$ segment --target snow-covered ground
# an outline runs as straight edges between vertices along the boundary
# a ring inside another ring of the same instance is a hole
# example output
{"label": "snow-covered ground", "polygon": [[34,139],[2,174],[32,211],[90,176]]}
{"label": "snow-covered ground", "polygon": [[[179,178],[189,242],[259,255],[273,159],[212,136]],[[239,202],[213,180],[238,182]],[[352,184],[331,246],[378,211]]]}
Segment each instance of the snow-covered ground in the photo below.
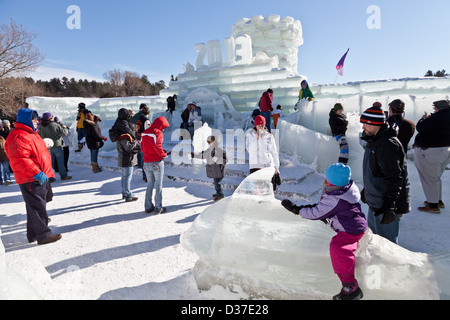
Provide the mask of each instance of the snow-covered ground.
{"label": "snow-covered ground", "polygon": [[[114,152],[102,154],[98,163],[105,168],[101,173],[93,174],[89,164],[88,150],[84,150],[81,154],[71,153],[70,173],[73,177],[71,181],[61,182],[57,173],[57,181],[52,184],[54,197],[47,207],[51,219],[50,226],[54,233],[63,233],[62,239],[55,243],[42,246],[26,243],[26,215],[25,206],[18,185],[0,186],[0,215],[1,239],[5,248],[7,265],[30,283],[41,299],[158,299],[187,300],[222,299],[229,300],[250,298],[238,286],[231,290],[216,286],[207,291],[199,292],[192,272],[197,256],[180,245],[180,235],[189,228],[199,214],[214,203],[211,196],[214,192],[211,181],[205,177],[204,168],[197,172],[188,166],[174,166],[168,158],[166,165],[163,194],[163,204],[167,209],[167,213],[155,216],[144,213],[144,198],[146,185],[137,169],[132,181],[132,189],[140,199],[135,202],[126,203],[121,199],[120,172],[117,167]],[[412,187],[412,212],[402,218],[399,244],[412,252],[439,253],[448,251],[450,247],[450,217],[448,208],[436,215],[420,212],[416,209],[425,200],[415,166],[409,161],[409,170]],[[322,176],[306,165],[297,163],[290,158],[282,157],[281,176],[287,180],[275,197],[281,200],[289,195],[295,202],[317,202]],[[229,165],[229,174],[225,179],[225,195],[229,196],[247,173],[246,165]],[[444,202],[450,205],[450,171],[444,173]]]}

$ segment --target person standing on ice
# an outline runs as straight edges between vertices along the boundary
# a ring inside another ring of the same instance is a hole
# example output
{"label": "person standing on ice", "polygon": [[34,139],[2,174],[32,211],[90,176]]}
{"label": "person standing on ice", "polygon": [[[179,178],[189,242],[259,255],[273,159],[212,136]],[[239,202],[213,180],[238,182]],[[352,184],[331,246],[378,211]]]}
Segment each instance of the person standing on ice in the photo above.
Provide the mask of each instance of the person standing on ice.
{"label": "person standing on ice", "polygon": [[258,105],[260,109],[260,114],[263,118],[264,116],[266,126],[269,133],[271,133],[271,112],[274,110],[272,105],[273,101],[273,90],[269,88],[266,92],[263,93],[259,101]]}
{"label": "person standing on ice", "polygon": [[206,160],[206,171],[207,177],[213,179],[214,185],[216,192],[213,196],[213,201],[218,201],[224,198],[224,192],[223,194],[221,183],[225,175],[225,169],[227,161],[227,156],[225,150],[219,147],[219,144],[215,136],[208,136],[207,141],[210,147],[206,150],[198,154],[192,153],[192,157],[198,158],[202,158]]}
{"label": "person standing on ice", "polygon": [[27,219],[27,238],[29,243],[37,241],[38,245],[46,244],[57,241],[63,236],[60,234],[53,234],[48,226],[49,219],[46,208],[46,203],[50,200],[48,196],[51,189],[49,178],[54,177],[52,167],[50,154],[45,143],[38,133],[38,114],[35,110],[23,108],[17,112],[17,121],[13,130],[6,140],[5,149],[15,176],[16,183],[18,183],[26,205]]}
{"label": "person standing on ice", "polygon": [[85,119],[85,115],[90,111],[86,109],[86,107],[85,103],[79,103],[78,108],[78,112],[76,120],[77,121],[77,125],[76,129],[78,142],[78,149],[74,151],[77,152],[81,152],[82,149],[85,143],[83,140],[86,136],[83,125],[83,120]]}
{"label": "person standing on ice", "polygon": [[426,198],[425,205],[418,208],[421,211],[439,214],[441,208],[445,208],[442,198],[442,184],[441,177],[450,162],[450,101],[446,100],[442,100],[433,102],[434,112],[430,115],[426,114],[418,122],[416,127],[418,132],[415,139],[414,146],[414,162],[419,174],[422,187]]}
{"label": "person standing on ice", "polygon": [[273,118],[274,127],[276,130],[279,119],[283,117],[282,107],[281,105],[277,105],[276,110],[274,110],[271,114],[272,119]]}
{"label": "person standing on ice", "polygon": [[397,136],[404,148],[405,153],[407,153],[409,143],[415,132],[415,125],[413,121],[404,118],[405,110],[405,104],[401,99],[397,99],[392,101],[389,105],[389,117],[386,121],[397,130]]}
{"label": "person standing on ice", "polygon": [[338,159],[338,162],[342,163],[346,165],[349,159],[349,148],[348,143],[346,138],[346,134],[348,123],[347,119],[344,113],[343,114],[344,109],[341,103],[336,103],[329,113],[329,123],[333,137],[335,137],[339,145],[340,151]]}
{"label": "person standing on ice", "polygon": [[367,142],[363,159],[363,182],[364,188],[361,192],[361,200],[368,205],[368,224],[373,233],[382,236],[391,241],[397,244],[398,240],[400,219],[402,215],[410,212],[410,187],[407,166],[406,155],[402,145],[397,136],[396,130],[388,125],[380,103],[375,103],[372,107],[368,109],[361,114],[360,121],[363,125],[363,137],[361,138]]}
{"label": "person standing on ice", "polygon": [[278,152],[275,139],[273,135],[269,133],[266,127],[266,120],[261,114],[254,119],[255,127],[246,132],[246,146],[249,156],[249,162],[250,174],[251,174],[263,168],[271,167],[275,167],[275,171],[274,176],[276,180],[273,180],[275,190],[275,184],[277,179],[279,185],[280,181],[279,175],[280,175],[279,169],[280,165]]}
{"label": "person standing on ice", "polygon": [[306,219],[315,220],[321,220],[327,223],[337,234],[332,239],[330,245],[330,255],[333,268],[335,272],[341,281],[342,287],[340,293],[334,296],[332,300],[358,300],[363,297],[363,293],[359,286],[355,276],[355,260],[354,251],[356,251],[359,241],[363,236],[367,229],[367,222],[359,204],[360,196],[360,192],[356,184],[351,179],[351,168],[341,163],[337,163],[330,166],[325,173],[325,180],[323,192],[320,200],[317,204],[297,206],[287,199],[283,200],[281,204],[288,210]]}
{"label": "person standing on ice", "polygon": [[[162,188],[164,173],[164,159],[168,157],[162,146],[164,138],[163,131],[170,125],[165,117],[159,117],[154,120],[151,126],[142,133],[142,137],[141,148],[143,153],[144,167],[148,181],[145,198],[145,212],[159,214],[166,212],[166,208],[162,206]],[[154,205],[152,199],[154,187],[155,189],[155,203]]]}
{"label": "person standing on ice", "polygon": [[101,122],[101,119],[90,112],[86,114],[86,118],[83,121],[83,126],[85,131],[86,137],[86,143],[88,148],[90,152],[91,160],[91,164],[93,173],[97,173],[102,171],[98,164],[98,157],[99,149],[103,147],[105,141],[107,141],[107,137],[103,136],[101,133],[101,129],[98,123]]}

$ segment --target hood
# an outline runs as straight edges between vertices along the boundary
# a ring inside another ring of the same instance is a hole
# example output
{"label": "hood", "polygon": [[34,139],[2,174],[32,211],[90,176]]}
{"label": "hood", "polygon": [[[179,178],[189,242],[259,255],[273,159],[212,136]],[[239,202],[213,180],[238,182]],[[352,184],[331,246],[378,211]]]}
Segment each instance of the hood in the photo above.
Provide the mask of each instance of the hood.
{"label": "hood", "polygon": [[19,123],[21,123],[29,127],[35,132],[38,130],[34,128],[32,120],[34,114],[37,118],[38,116],[38,115],[37,111],[30,109],[26,108],[22,108],[18,111],[17,116],[17,120],[15,120]]}
{"label": "hood", "polygon": [[129,120],[131,117],[131,113],[128,109],[124,108],[121,108],[118,112],[118,118],[124,120]]}
{"label": "hood", "polygon": [[42,120],[40,124],[41,126],[46,127],[50,125],[53,121],[54,120],[46,119],[44,120]]}
{"label": "hood", "polygon": [[301,84],[305,84],[307,89],[308,87],[309,89],[309,85],[307,81],[305,80],[304,79],[301,83]]}
{"label": "hood", "polygon": [[154,129],[158,129],[158,130],[162,131],[166,128],[170,126],[166,118],[161,116],[154,120],[150,128]]}
{"label": "hood", "polygon": [[332,191],[327,191],[327,188],[324,190],[327,194],[335,196],[340,198],[350,203],[354,204],[359,202],[361,198],[359,189],[354,182],[355,181],[349,181],[351,182],[347,185],[343,187],[338,189],[332,188],[328,189]]}

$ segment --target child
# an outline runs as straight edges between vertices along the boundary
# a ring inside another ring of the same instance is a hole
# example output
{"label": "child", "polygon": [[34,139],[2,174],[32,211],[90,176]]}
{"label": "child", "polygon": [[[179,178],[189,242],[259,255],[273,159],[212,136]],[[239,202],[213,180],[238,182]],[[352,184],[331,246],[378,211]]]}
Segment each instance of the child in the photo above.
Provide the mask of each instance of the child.
{"label": "child", "polygon": [[304,79],[301,83],[301,89],[299,93],[299,101],[304,99],[308,99],[308,101],[314,101],[315,99],[315,98],[311,90],[307,81],[305,80]]}
{"label": "child", "polygon": [[319,203],[314,205],[297,206],[287,199],[282,201],[282,205],[288,210],[304,218],[314,220],[325,220],[338,234],[332,238],[330,245],[330,255],[333,268],[342,283],[342,287],[341,292],[333,297],[333,300],[358,300],[363,297],[363,293],[359,287],[354,275],[355,271],[355,259],[354,252],[357,248],[358,242],[362,237],[367,229],[367,223],[364,215],[361,211],[361,207],[359,203],[360,197],[360,191],[354,182],[350,180],[351,172],[351,168],[340,163],[337,163],[330,166],[325,173],[326,179],[324,185],[324,189]]}
{"label": "child", "polygon": [[[217,142],[215,136],[208,136],[207,141],[210,147],[199,155],[196,157],[200,157],[200,156],[206,160],[206,171],[207,177],[213,179],[216,192],[213,196],[213,201],[218,201],[224,198],[224,194],[222,190],[221,183],[225,173],[225,168],[227,161],[226,151],[219,147]],[[193,158],[197,155],[193,154]]]}
{"label": "child", "polygon": [[2,136],[0,136],[0,173],[1,171],[0,180],[0,185],[9,185],[13,183],[11,180],[9,166],[9,160],[6,154],[5,149],[5,145],[6,139]]}
{"label": "child", "polygon": [[340,151],[338,161],[339,162],[347,165],[349,158],[349,152],[348,143],[345,135],[347,130],[348,122],[346,117],[343,113],[344,108],[341,103],[336,103],[329,113],[329,124],[331,128],[332,136],[336,138],[340,148]]}
{"label": "child", "polygon": [[277,126],[278,120],[283,116],[282,109],[281,105],[277,105],[276,110],[272,112],[272,116],[274,124],[274,127],[276,130]]}

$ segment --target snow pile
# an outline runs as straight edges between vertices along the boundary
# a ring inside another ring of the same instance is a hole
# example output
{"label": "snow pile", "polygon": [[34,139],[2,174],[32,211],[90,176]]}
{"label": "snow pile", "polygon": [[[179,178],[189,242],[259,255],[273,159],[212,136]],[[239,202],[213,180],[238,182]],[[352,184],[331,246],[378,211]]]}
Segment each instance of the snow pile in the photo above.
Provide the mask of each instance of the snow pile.
{"label": "snow pile", "polygon": [[[329,253],[329,244],[334,232],[322,222],[305,220],[285,210],[273,196],[270,186],[270,180],[273,174],[273,168],[267,168],[249,176],[236,191],[233,195],[211,206],[199,215],[188,230],[181,235],[181,243],[186,249],[196,253],[199,258],[194,267],[194,275],[199,289],[206,290],[216,283],[227,288],[241,287],[250,297],[278,299],[328,299],[339,291],[340,283],[332,268]],[[427,254],[411,252],[368,231],[361,241],[357,254],[357,277],[366,299],[439,299],[439,289],[431,263]]]}

